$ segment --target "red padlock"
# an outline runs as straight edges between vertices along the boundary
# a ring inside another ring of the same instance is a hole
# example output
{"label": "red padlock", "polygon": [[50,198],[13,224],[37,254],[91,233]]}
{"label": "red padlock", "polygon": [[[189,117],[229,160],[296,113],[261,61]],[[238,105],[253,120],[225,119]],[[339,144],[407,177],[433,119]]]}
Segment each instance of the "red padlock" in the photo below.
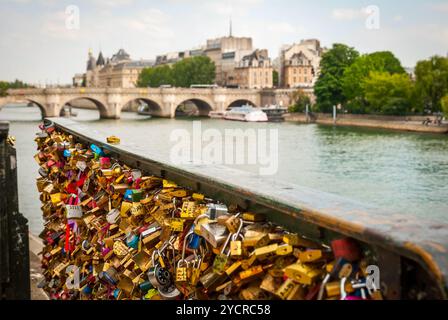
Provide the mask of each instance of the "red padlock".
{"label": "red padlock", "polygon": [[100,164],[102,169],[109,169],[111,166],[110,158],[108,157],[100,157]]}
{"label": "red padlock", "polygon": [[342,258],[348,261],[353,262],[361,259],[361,250],[359,245],[357,241],[351,238],[341,238],[343,239],[332,240],[331,245],[335,258]]}
{"label": "red padlock", "polygon": [[49,168],[55,165],[57,163],[53,160],[48,160],[46,164],[47,167]]}

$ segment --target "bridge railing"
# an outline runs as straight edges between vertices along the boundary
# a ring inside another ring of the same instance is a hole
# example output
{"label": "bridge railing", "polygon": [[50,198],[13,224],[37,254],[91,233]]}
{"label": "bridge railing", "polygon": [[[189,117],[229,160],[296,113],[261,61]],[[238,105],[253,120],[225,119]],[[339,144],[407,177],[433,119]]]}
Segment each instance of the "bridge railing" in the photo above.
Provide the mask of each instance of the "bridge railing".
{"label": "bridge railing", "polygon": [[386,288],[384,294],[388,299],[408,298],[420,291],[427,298],[447,298],[448,262],[448,224],[437,223],[419,219],[408,215],[403,215],[289,183],[274,180],[222,166],[209,166],[188,164],[182,165],[171,165],[167,158],[123,140],[120,145],[110,145],[105,142],[107,134],[68,119],[50,118],[58,128],[86,143],[93,143],[108,150],[111,155],[130,166],[167,179],[226,203],[238,204],[244,209],[265,214],[270,220],[289,229],[326,244],[342,235],[352,237],[364,243],[375,256],[380,269],[382,282]]}

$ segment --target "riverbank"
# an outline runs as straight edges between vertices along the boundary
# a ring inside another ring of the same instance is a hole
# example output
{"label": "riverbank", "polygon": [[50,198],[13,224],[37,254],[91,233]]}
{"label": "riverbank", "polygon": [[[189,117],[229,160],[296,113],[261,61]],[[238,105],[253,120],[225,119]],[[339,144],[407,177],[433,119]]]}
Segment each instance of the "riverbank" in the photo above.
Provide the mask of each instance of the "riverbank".
{"label": "riverbank", "polygon": [[[334,121],[331,114],[315,114],[307,118],[305,114],[301,113],[291,113],[284,115],[285,121],[301,123],[315,123],[325,125],[348,126],[363,127],[383,129],[403,131],[448,134],[448,124],[446,123],[439,126],[437,125],[424,125],[421,123],[429,117],[421,116],[410,116],[406,117],[390,116],[360,115],[342,114],[337,116],[336,122]],[[434,116],[429,118],[434,121]]]}

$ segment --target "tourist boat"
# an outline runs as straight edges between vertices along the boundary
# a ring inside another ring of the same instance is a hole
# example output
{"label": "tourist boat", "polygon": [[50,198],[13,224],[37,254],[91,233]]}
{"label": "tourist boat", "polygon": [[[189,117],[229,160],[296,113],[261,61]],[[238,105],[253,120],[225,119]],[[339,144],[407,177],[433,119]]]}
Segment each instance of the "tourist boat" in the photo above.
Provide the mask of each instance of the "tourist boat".
{"label": "tourist boat", "polygon": [[268,121],[273,122],[277,122],[284,121],[283,115],[287,113],[288,109],[284,107],[278,106],[280,105],[271,105],[266,107],[261,109],[261,110],[267,114],[268,120]]}
{"label": "tourist boat", "polygon": [[221,119],[224,118],[225,114],[225,112],[219,111],[210,111],[208,116],[211,118],[217,119]]}
{"label": "tourist boat", "polygon": [[225,113],[224,119],[229,120],[243,121],[250,122],[265,122],[269,120],[265,112],[260,109],[258,109],[246,104],[240,107],[234,107]]}

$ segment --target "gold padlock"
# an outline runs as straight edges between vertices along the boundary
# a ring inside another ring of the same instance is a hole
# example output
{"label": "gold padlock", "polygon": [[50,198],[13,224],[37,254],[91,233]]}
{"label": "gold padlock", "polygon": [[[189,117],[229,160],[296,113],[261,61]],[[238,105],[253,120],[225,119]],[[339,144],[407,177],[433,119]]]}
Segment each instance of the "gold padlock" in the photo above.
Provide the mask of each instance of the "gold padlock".
{"label": "gold padlock", "polygon": [[258,258],[256,259],[263,260],[268,259],[276,255],[277,249],[278,249],[278,245],[279,244],[275,243],[271,245],[270,245],[255,249],[253,254]]}
{"label": "gold padlock", "polygon": [[299,283],[307,285],[312,285],[322,273],[322,271],[300,263],[295,263],[285,268],[285,272],[286,276],[290,278]]}

